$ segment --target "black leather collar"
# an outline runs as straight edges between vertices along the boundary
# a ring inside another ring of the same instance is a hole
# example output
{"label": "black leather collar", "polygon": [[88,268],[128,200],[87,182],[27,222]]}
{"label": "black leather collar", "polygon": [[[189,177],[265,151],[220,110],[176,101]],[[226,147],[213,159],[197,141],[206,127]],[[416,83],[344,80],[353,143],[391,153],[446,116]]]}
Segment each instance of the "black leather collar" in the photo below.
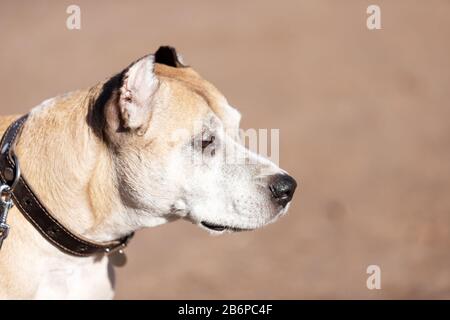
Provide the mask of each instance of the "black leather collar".
{"label": "black leather collar", "polygon": [[43,237],[56,247],[65,253],[75,256],[84,257],[101,254],[108,254],[123,249],[134,234],[132,234],[120,239],[104,243],[98,243],[79,237],[65,227],[53,217],[41,202],[28,184],[23,175],[20,174],[20,167],[14,151],[15,142],[22,128],[29,115],[25,115],[12,123],[3,136],[0,146],[0,179],[2,183],[10,186],[12,190],[12,198],[14,203],[30,223],[40,232]]}

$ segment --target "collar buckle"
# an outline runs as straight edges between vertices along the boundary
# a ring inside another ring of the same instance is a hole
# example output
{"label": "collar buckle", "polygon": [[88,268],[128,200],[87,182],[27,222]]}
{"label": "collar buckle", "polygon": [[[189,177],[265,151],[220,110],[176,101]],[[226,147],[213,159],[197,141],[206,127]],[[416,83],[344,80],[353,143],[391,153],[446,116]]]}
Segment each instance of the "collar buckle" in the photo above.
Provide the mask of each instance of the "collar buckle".
{"label": "collar buckle", "polygon": [[12,194],[12,191],[9,185],[4,184],[0,186],[0,250],[4,240],[8,237],[10,227],[7,223],[7,218],[9,211],[13,206],[13,202],[11,198]]}

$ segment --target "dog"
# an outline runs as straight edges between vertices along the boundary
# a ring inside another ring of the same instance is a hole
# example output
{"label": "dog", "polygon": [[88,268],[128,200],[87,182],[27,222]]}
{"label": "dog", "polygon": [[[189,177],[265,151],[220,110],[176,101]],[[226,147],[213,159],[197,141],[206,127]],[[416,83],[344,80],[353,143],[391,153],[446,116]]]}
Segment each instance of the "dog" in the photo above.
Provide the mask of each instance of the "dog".
{"label": "dog", "polygon": [[[16,149],[23,174],[39,198],[58,221],[74,233],[92,241],[103,242],[119,238],[145,227],[153,227],[179,219],[186,219],[213,234],[252,230],[273,222],[287,211],[296,187],[295,180],[272,162],[246,149],[239,140],[240,115],[217,89],[184,63],[174,48],[165,46],[133,63],[116,75],[88,89],[69,93],[45,101],[31,111],[17,142]],[[43,237],[29,221],[14,206],[7,217],[12,230],[0,251],[0,299],[112,299],[114,292],[111,276],[112,269],[109,255],[75,257],[62,252]],[[18,116],[5,116],[0,119],[0,131],[4,132]],[[229,164],[224,156],[226,152],[246,161]],[[202,160],[193,161],[197,154]]]}

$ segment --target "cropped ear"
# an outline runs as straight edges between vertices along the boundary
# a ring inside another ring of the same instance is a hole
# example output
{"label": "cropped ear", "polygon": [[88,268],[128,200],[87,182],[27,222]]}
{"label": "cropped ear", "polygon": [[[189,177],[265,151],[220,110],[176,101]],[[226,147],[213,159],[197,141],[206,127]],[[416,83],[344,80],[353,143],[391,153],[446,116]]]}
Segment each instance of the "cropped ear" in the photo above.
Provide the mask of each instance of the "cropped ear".
{"label": "cropped ear", "polygon": [[117,74],[108,80],[99,87],[92,88],[90,93],[89,110],[87,117],[87,123],[97,137],[108,143],[120,143],[123,135],[117,134],[125,132],[134,133],[138,135],[144,135],[148,128],[153,110],[152,109],[152,99],[160,83],[154,73],[154,55],[148,55],[131,64],[128,68]]}
{"label": "cropped ear", "polygon": [[151,102],[153,95],[158,85],[158,81],[153,72],[154,66],[154,55],[148,55],[133,64],[125,71],[119,93],[118,100],[118,109],[122,127],[126,130],[134,131],[139,135],[143,135],[148,127],[152,111]]}
{"label": "cropped ear", "polygon": [[169,66],[177,68],[181,68],[186,67],[183,63],[181,57],[177,52],[175,48],[170,46],[162,46],[156,51],[155,56],[155,63],[163,64]]}

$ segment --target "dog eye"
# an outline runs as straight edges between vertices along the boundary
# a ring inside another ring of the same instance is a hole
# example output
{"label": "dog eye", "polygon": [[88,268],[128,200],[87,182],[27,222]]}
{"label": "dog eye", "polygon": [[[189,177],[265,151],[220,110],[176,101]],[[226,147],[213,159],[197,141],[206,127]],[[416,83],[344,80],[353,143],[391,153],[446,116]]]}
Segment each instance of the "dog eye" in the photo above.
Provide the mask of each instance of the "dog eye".
{"label": "dog eye", "polygon": [[211,136],[207,139],[202,140],[202,150],[204,150],[209,146],[215,141],[215,137],[213,136]]}

